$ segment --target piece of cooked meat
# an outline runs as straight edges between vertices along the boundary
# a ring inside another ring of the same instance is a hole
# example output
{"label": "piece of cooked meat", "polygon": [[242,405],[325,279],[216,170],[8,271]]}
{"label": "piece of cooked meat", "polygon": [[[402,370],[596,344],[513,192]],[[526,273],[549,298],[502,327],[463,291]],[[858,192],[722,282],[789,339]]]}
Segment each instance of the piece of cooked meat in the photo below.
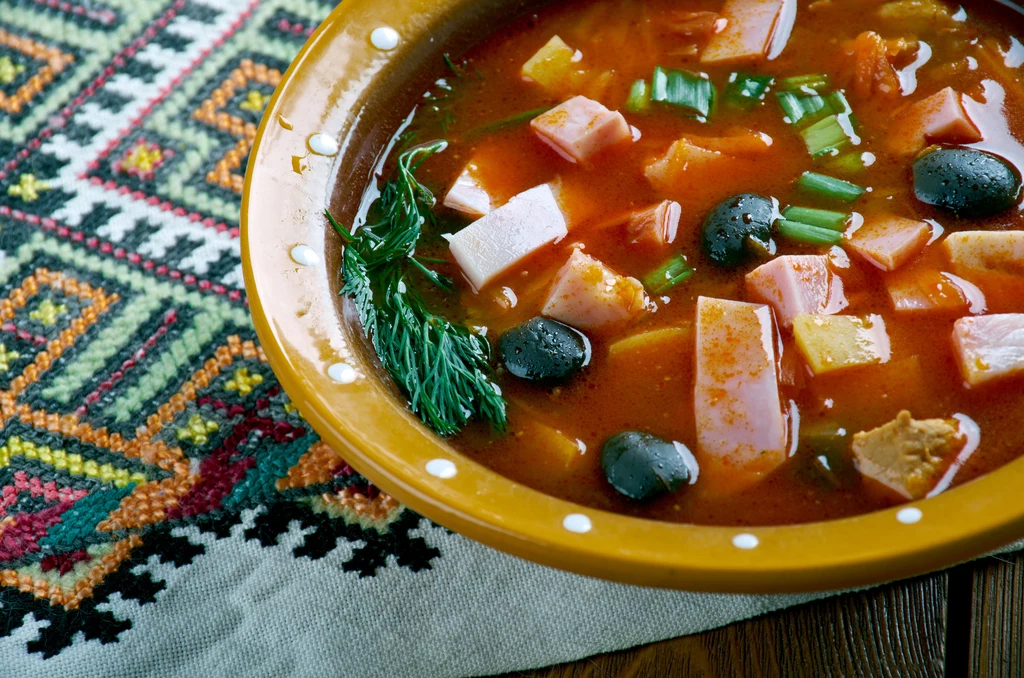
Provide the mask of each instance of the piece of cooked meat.
{"label": "piece of cooked meat", "polygon": [[861,473],[878,481],[909,499],[920,499],[936,484],[941,471],[948,460],[962,449],[966,441],[955,419],[936,419],[914,420],[909,412],[905,410],[899,413],[895,420],[872,430],[855,434],[853,440],[853,453]]}

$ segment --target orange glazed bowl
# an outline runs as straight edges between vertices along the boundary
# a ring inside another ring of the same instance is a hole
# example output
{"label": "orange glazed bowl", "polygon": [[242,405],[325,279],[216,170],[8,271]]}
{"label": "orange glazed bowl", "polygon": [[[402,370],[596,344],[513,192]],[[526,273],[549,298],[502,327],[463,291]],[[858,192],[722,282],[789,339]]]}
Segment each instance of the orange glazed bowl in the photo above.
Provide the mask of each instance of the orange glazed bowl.
{"label": "orange glazed bowl", "polygon": [[378,161],[407,111],[408,92],[426,90],[425,65],[439,62],[444,51],[461,52],[496,25],[494,21],[525,10],[527,3],[490,0],[343,0],[311,38],[286,73],[263,117],[246,172],[242,212],[242,255],[246,287],[256,330],[267,356],[287,393],[317,432],[359,472],[412,509],[461,534],[519,557],[581,574],[639,585],[707,591],[768,593],[825,590],[866,585],[922,573],[980,555],[1024,535],[1024,459],[930,499],[848,519],[780,527],[709,527],[645,520],[596,510],[551,497],[505,478],[461,454],[418,421],[376,361],[351,310],[339,295],[340,240],[322,217],[326,206],[344,223],[350,223]]}

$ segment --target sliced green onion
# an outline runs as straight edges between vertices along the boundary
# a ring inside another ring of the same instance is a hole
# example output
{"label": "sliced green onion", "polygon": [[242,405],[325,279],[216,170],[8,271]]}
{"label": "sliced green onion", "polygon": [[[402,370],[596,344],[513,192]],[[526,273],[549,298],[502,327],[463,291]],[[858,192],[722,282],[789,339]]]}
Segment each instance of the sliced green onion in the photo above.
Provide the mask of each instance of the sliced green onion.
{"label": "sliced green onion", "polygon": [[809,75],[795,76],[780,79],[778,83],[779,90],[786,91],[815,90],[827,88],[831,82],[826,74],[807,74]]}
{"label": "sliced green onion", "polygon": [[792,206],[785,209],[782,214],[785,219],[809,225],[840,231],[844,230],[845,225],[850,218],[851,214],[827,210]]}
{"label": "sliced green onion", "polygon": [[651,100],[688,109],[694,113],[698,120],[706,121],[714,106],[716,91],[708,76],[687,71],[668,69],[659,66],[655,68],[651,86]]}
{"label": "sliced green onion", "polygon": [[803,95],[791,92],[777,92],[776,95],[783,110],[790,124],[797,125],[815,122],[831,112],[831,108],[823,97],[816,95]]}
{"label": "sliced green onion", "polygon": [[694,273],[683,255],[676,255],[642,279],[642,284],[651,294],[661,294],[690,278]]}
{"label": "sliced green onion", "polygon": [[746,111],[752,110],[763,98],[768,89],[774,81],[773,76],[761,75],[754,75],[742,73],[732,73],[729,77],[729,82],[724,95],[725,102],[731,107]]}
{"label": "sliced green onion", "polygon": [[864,169],[864,165],[860,152],[852,151],[830,159],[823,166],[830,171],[844,172],[851,173],[858,172]]}
{"label": "sliced green onion", "polygon": [[834,113],[852,115],[853,111],[848,101],[843,92],[837,90],[826,95],[825,97],[830,107]]}
{"label": "sliced green onion", "polygon": [[830,115],[818,121],[801,131],[802,136],[809,153],[814,157],[829,156],[838,156],[840,152],[854,143],[848,133],[847,126],[844,126],[837,115]]}
{"label": "sliced green onion", "polygon": [[491,134],[507,130],[518,126],[530,121],[534,118],[550,110],[552,107],[548,106],[518,113],[476,128],[470,132],[467,136],[473,136]]}
{"label": "sliced green onion", "polygon": [[811,193],[825,197],[836,199],[845,202],[851,202],[857,199],[865,192],[864,188],[850,182],[811,172],[805,172],[800,177],[797,182],[801,188]]}
{"label": "sliced green onion", "polygon": [[776,220],[776,225],[780,235],[795,240],[814,245],[836,245],[842,242],[843,234],[838,231],[793,221],[784,218]]}
{"label": "sliced green onion", "polygon": [[626,105],[627,112],[635,113],[639,113],[647,111],[649,109],[651,98],[650,88],[645,80],[641,79],[635,81],[632,86],[630,92]]}

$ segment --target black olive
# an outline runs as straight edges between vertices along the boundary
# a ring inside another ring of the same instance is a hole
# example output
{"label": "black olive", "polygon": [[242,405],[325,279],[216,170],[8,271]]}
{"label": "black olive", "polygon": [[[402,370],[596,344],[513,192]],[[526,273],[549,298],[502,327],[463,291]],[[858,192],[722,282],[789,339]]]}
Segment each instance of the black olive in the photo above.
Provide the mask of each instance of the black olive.
{"label": "black olive", "polygon": [[989,216],[1010,208],[1017,202],[1021,187],[1021,179],[1017,172],[1004,160],[992,154],[969,148],[941,148],[923,155],[913,165],[914,189],[917,199],[927,204],[936,206],[963,217],[982,217]]}
{"label": "black olive", "polygon": [[734,196],[724,201],[717,206],[706,216],[703,228],[702,240],[703,249],[712,261],[721,266],[733,267],[741,263],[748,256],[747,239],[752,238],[766,246],[770,239],[775,212],[775,207],[771,199],[759,195],[747,193]]}
{"label": "black olive", "polygon": [[502,361],[508,371],[515,376],[530,381],[544,383],[560,383],[566,381],[589,362],[591,355],[590,343],[586,336],[577,330],[561,323],[542,317],[535,317],[523,324],[506,331],[500,339],[500,351]]}
{"label": "black olive", "polygon": [[609,482],[620,494],[637,501],[648,501],[664,494],[674,492],[691,479],[691,466],[695,470],[696,463],[689,451],[681,444],[668,442],[650,434],[637,431],[626,431],[610,437],[602,447],[601,460],[602,468]]}

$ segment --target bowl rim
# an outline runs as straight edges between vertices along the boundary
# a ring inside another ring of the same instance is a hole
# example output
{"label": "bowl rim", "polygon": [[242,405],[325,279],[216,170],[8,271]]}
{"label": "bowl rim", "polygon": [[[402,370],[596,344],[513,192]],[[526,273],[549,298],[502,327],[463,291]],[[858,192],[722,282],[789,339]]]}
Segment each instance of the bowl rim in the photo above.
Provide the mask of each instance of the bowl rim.
{"label": "bowl rim", "polygon": [[[309,136],[323,133],[338,141],[341,158],[356,153],[361,145],[353,133],[363,114],[362,98],[429,34],[443,43],[445,19],[452,12],[485,11],[476,0],[406,0],[384,4],[373,0],[344,0],[316,30],[285,72],[261,120],[245,174],[241,214],[241,248],[245,285],[257,337],[281,385],[310,425],[356,470],[411,509],[456,532],[522,558],[585,575],[638,585],[733,593],[780,593],[850,588],[915,575],[975,557],[1024,535],[1024,502],[1015,501],[1024,482],[1024,458],[932,498],[845,519],[799,525],[758,527],[714,527],[644,520],[580,506],[519,485],[457,453],[421,425],[376,377],[372,363],[353,349],[329,285],[334,274],[325,268],[327,228],[321,215],[336,187],[338,158],[311,152]],[[383,26],[397,30],[399,45],[390,51],[376,48],[370,40],[372,31]],[[302,244],[312,249],[313,261],[292,254]]]}

